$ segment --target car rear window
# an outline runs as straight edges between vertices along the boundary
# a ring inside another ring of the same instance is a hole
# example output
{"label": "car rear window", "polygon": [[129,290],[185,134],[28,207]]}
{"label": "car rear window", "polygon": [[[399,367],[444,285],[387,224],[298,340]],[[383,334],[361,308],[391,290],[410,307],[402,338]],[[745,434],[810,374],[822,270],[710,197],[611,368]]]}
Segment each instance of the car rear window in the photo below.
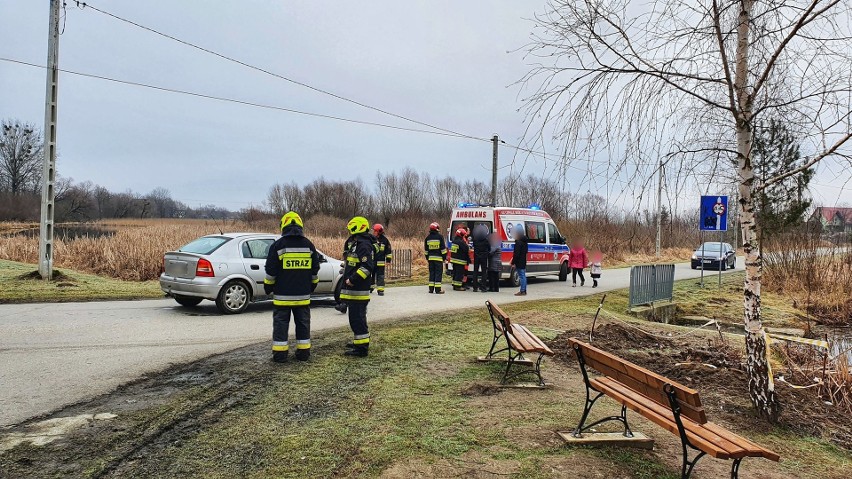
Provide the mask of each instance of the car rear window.
{"label": "car rear window", "polygon": [[230,238],[219,236],[209,236],[205,237],[199,238],[185,245],[178,250],[183,252],[207,255],[212,253],[224,244],[230,240]]}

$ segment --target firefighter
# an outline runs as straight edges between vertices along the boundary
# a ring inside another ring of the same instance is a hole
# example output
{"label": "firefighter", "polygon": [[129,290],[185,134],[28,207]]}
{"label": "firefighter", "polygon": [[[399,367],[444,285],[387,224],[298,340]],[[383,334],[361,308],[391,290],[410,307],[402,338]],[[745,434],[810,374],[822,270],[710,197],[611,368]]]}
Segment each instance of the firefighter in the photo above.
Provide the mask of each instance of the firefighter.
{"label": "firefighter", "polygon": [[281,218],[282,236],[271,245],[265,265],[264,291],[273,295],[273,362],[286,362],[289,352],[289,326],[291,313],[294,319],[297,341],[295,358],[300,361],[307,361],[310,356],[310,309],[311,295],[318,283],[318,274],[321,258],[311,241],[304,236],[302,219],[297,213],[290,211]]}
{"label": "firefighter", "polygon": [[373,235],[376,243],[375,264],[374,276],[377,291],[379,296],[383,296],[385,291],[385,270],[386,264],[390,264],[393,260],[391,243],[385,235],[383,225],[377,223],[373,227]]}
{"label": "firefighter", "polygon": [[446,246],[443,236],[439,233],[440,225],[436,222],[432,222],[429,227],[430,231],[424,242],[425,256],[428,262],[429,274],[428,284],[429,288],[429,293],[444,294],[442,287],[442,282],[443,266],[447,252]]}
{"label": "firefighter", "polygon": [[469,248],[467,240],[467,230],[464,228],[458,228],[450,249],[451,255],[450,261],[453,265],[453,290],[458,291],[465,291],[464,280],[467,266],[469,262]]}
{"label": "firefighter", "polygon": [[358,216],[351,219],[347,226],[350,236],[345,243],[344,260],[344,272],[341,280],[344,284],[341,290],[340,298],[348,307],[349,322],[355,338],[352,343],[347,345],[346,356],[366,357],[368,353],[370,338],[367,322],[367,306],[370,299],[371,279],[375,263],[375,251],[369,230],[369,223],[366,218]]}

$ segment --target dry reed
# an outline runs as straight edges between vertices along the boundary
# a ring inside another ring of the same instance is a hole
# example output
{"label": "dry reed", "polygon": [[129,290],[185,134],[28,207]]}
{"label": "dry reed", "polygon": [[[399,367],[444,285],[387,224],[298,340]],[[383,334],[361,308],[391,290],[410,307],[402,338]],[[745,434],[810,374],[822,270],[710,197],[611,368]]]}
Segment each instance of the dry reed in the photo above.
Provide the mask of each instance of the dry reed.
{"label": "dry reed", "polygon": [[[253,224],[237,221],[218,222],[207,220],[133,220],[124,219],[99,222],[94,224],[111,233],[103,236],[85,236],[69,240],[56,239],[54,243],[55,258],[57,266],[125,280],[140,281],[156,279],[160,272],[164,252],[174,250],[200,236],[222,232],[235,232],[248,231],[274,233],[278,226],[274,224]],[[38,255],[38,238],[21,235],[0,237],[0,259],[36,264]],[[344,234],[333,236],[313,236],[309,223],[307,233],[319,249],[333,257],[340,258],[345,238]],[[426,261],[422,257],[422,238],[397,238],[390,236],[396,249],[412,249],[415,266]]]}

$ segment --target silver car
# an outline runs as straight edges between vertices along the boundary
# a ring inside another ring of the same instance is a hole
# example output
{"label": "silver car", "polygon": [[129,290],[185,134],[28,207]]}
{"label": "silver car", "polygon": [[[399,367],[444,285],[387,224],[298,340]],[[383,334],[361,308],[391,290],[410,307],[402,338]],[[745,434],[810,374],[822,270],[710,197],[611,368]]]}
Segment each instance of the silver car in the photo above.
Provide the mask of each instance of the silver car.
{"label": "silver car", "polygon": [[[265,263],[269,249],[278,236],[270,234],[248,233],[226,233],[201,237],[175,251],[165,253],[163,261],[163,271],[159,279],[162,290],[183,306],[191,307],[196,306],[204,299],[215,301],[218,308],[225,314],[243,313],[251,302],[270,300],[264,291]],[[339,294],[341,262],[320,252],[323,259],[318,275],[319,283],[314,293],[315,297],[324,297],[336,299]]]}

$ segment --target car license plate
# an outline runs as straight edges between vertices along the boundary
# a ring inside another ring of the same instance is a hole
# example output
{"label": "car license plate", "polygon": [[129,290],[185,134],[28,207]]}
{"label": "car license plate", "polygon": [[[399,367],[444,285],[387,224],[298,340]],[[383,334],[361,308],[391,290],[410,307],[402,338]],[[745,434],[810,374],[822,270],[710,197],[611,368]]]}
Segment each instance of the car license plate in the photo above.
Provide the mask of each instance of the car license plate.
{"label": "car license plate", "polygon": [[712,260],[703,260],[703,263],[708,263],[708,264],[712,262]]}

